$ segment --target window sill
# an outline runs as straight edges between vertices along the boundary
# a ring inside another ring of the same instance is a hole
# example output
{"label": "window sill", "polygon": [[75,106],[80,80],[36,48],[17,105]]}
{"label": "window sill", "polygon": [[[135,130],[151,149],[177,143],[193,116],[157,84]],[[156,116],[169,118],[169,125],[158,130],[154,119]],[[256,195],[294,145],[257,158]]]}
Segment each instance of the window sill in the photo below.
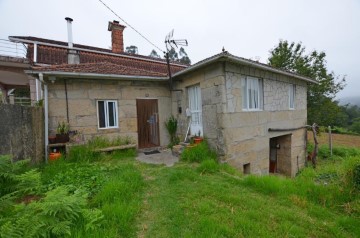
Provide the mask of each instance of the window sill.
{"label": "window sill", "polygon": [[114,127],[100,128],[98,126],[98,130],[108,130],[115,129],[119,129],[119,127]]}
{"label": "window sill", "polygon": [[264,110],[262,109],[244,109],[241,111],[246,112],[260,112]]}

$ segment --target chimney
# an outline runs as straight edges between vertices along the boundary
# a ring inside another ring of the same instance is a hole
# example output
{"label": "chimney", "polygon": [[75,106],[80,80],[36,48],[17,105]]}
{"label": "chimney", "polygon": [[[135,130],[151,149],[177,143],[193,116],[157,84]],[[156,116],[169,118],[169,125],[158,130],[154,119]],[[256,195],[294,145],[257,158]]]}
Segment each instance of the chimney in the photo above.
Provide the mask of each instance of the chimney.
{"label": "chimney", "polygon": [[68,48],[67,52],[68,58],[68,64],[79,64],[80,62],[80,58],[79,53],[75,50],[73,48],[72,28],[72,23],[73,19],[68,17],[65,18],[65,19],[67,22],[68,40]]}
{"label": "chimney", "polygon": [[122,53],[124,52],[123,35],[123,31],[125,28],[125,26],[119,24],[119,22],[114,20],[113,22],[109,22],[108,27],[108,31],[110,31],[112,32],[111,36],[112,44],[112,52],[115,53]]}

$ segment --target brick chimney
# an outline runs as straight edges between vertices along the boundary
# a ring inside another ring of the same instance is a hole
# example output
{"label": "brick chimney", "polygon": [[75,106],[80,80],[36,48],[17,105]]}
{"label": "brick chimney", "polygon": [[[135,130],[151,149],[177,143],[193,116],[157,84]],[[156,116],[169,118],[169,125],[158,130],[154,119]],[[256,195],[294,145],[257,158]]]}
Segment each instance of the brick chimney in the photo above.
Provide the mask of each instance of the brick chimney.
{"label": "brick chimney", "polygon": [[123,53],[124,51],[123,35],[123,31],[125,28],[125,26],[119,24],[119,22],[114,20],[113,22],[109,22],[108,26],[108,30],[112,32],[111,34],[112,46],[112,52],[115,53]]}

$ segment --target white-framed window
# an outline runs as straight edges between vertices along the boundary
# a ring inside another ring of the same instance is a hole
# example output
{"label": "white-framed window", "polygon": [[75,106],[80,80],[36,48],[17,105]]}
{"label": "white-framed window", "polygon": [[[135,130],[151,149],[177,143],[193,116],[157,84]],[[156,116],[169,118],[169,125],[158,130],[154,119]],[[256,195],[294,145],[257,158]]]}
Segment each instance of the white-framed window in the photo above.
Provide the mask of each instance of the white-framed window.
{"label": "white-framed window", "polygon": [[294,84],[290,84],[289,87],[289,109],[295,109],[295,100],[296,86]]}
{"label": "white-framed window", "polygon": [[98,124],[99,129],[118,128],[118,112],[117,101],[115,100],[98,100],[97,103]]}
{"label": "white-framed window", "polygon": [[243,109],[246,110],[254,110],[252,111],[261,110],[263,107],[263,83],[262,79],[257,78],[248,76],[242,78],[242,83],[241,81],[242,87],[242,95]]}

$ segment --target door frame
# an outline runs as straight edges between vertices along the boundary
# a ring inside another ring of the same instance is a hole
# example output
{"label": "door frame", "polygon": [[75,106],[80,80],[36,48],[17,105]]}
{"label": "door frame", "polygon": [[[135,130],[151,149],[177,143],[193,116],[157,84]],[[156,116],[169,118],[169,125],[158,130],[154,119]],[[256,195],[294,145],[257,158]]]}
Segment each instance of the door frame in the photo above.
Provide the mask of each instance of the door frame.
{"label": "door frame", "polygon": [[[277,150],[278,150],[277,146],[278,140],[277,142],[277,137],[271,137],[273,138],[269,138],[269,173],[277,173],[277,164],[278,160],[277,155]],[[274,159],[272,158],[274,155]]]}

